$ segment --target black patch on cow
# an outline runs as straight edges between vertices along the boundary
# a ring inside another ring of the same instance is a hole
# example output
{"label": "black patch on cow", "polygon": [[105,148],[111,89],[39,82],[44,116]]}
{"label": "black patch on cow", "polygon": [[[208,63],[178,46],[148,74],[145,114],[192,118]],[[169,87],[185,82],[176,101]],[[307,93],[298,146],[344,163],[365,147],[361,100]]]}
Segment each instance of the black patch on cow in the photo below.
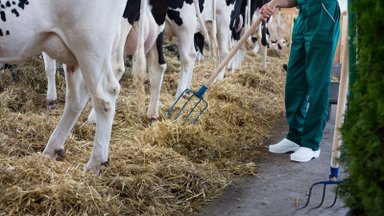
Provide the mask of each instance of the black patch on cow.
{"label": "black patch on cow", "polygon": [[4,22],[6,22],[6,15],[4,11],[0,11],[0,19]]}
{"label": "black patch on cow", "polygon": [[204,35],[199,32],[197,33],[195,33],[194,38],[194,44],[195,50],[201,52],[199,53],[203,54],[204,45],[205,45]]}
{"label": "black patch on cow", "polygon": [[193,0],[171,0],[169,4],[169,6],[167,14],[170,19],[174,21],[177,25],[181,26],[183,23],[183,21],[180,15],[180,12],[175,9],[181,9],[184,5],[184,3],[189,4],[193,4]]}
{"label": "black patch on cow", "polygon": [[172,9],[181,9],[183,6],[185,1],[186,4],[193,4],[193,0],[171,0],[169,4],[169,8]]}
{"label": "black patch on cow", "polygon": [[[236,4],[235,5],[234,9],[231,14],[231,18],[230,27],[232,34],[232,38],[236,40],[240,40],[240,32],[235,31],[240,21],[240,14],[244,18],[243,27],[245,26],[245,12],[247,4],[247,0],[231,0]],[[270,2],[270,0],[251,0],[251,7],[250,11],[251,13],[250,15],[252,18],[257,9],[261,8],[266,3]],[[228,2],[229,0],[227,0],[227,5],[229,5]]]}
{"label": "black patch on cow", "polygon": [[204,8],[204,4],[205,0],[199,0],[199,8],[200,12],[203,12]]}
{"label": "black patch on cow", "polygon": [[151,11],[154,18],[156,22],[159,26],[164,24],[168,9],[168,8],[170,4],[170,0],[150,0],[149,2],[152,7],[152,9]]}
{"label": "black patch on cow", "polygon": [[163,49],[163,40],[164,32],[161,32],[158,36],[156,40],[156,46],[158,54],[158,62],[161,66],[162,65],[166,63],[164,58]]}
{"label": "black patch on cow", "polygon": [[6,36],[10,34],[11,33],[7,30],[4,31],[4,33],[2,29],[0,29],[0,36],[3,37],[1,36]]}
{"label": "black patch on cow", "polygon": [[232,33],[232,38],[236,39],[234,40],[238,40],[240,39],[240,35],[239,32],[236,32],[236,29],[240,21],[240,17],[242,6],[242,0],[236,0],[234,3],[234,8],[232,12],[231,13],[230,25],[229,27]]}
{"label": "black patch on cow", "polygon": [[[148,4],[152,7],[151,12],[156,22],[159,26],[164,24],[170,2],[172,0],[161,0],[163,1],[155,0],[150,0]],[[128,22],[132,25],[134,22],[139,20],[140,16],[140,10],[141,4],[140,0],[128,0],[123,15],[123,17],[128,19]]]}
{"label": "black patch on cow", "polygon": [[15,14],[16,17],[19,17],[19,13],[18,12],[15,8],[11,10],[11,13]]}
{"label": "black patch on cow", "polygon": [[269,46],[268,40],[269,32],[268,27],[267,29],[266,23],[264,20],[262,23],[262,35],[261,42],[263,46]]}
{"label": "black patch on cow", "polygon": [[235,3],[236,0],[226,0],[226,2],[227,6],[228,6]]}
{"label": "black patch on cow", "polygon": [[181,26],[183,23],[183,21],[180,16],[180,12],[178,11],[174,11],[176,10],[169,9],[167,13],[168,17],[172,20],[179,26]]}
{"label": "black patch on cow", "polygon": [[[25,9],[26,5],[29,5],[29,1],[27,0],[19,0],[17,4],[16,1],[12,1],[6,0],[7,1],[1,0],[0,1],[0,21],[3,22],[7,22],[7,16],[11,16],[9,15],[12,14],[16,16],[14,17],[19,17],[20,15],[19,9],[21,8],[23,10]],[[10,34],[9,30],[0,29],[0,36],[5,36]]]}
{"label": "black patch on cow", "polygon": [[19,7],[22,9],[23,9],[26,7],[24,6],[29,4],[29,1],[27,0],[20,0],[18,6]]}
{"label": "black patch on cow", "polygon": [[[194,5],[193,0],[171,0],[169,4],[169,6],[167,14],[170,19],[174,21],[177,25],[181,26],[183,23],[183,21],[180,15],[180,12],[175,9],[181,9],[184,5],[184,3],[192,5],[193,3]],[[204,9],[204,1],[206,0],[199,0],[199,9],[201,13]]]}
{"label": "black patch on cow", "polygon": [[0,19],[4,22],[8,21],[7,20],[7,16],[5,16],[5,12],[4,11],[0,11]]}
{"label": "black patch on cow", "polygon": [[134,22],[139,20],[140,16],[140,5],[141,1],[139,0],[128,0],[123,14],[123,17],[128,19],[128,22],[132,25]]}

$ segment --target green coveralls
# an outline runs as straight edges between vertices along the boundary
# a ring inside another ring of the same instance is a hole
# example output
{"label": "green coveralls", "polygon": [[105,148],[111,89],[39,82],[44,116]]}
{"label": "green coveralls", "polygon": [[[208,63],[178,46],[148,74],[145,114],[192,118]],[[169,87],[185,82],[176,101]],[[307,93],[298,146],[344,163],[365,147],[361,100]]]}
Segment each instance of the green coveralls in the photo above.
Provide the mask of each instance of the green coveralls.
{"label": "green coveralls", "polygon": [[340,12],[339,5],[337,0],[298,0],[299,9],[299,13],[293,28],[291,49],[287,72],[285,96],[286,115],[289,127],[287,138],[303,147],[307,147],[313,150],[318,150],[324,128],[327,120],[329,101],[330,74],[334,55],[337,45],[340,29]]}

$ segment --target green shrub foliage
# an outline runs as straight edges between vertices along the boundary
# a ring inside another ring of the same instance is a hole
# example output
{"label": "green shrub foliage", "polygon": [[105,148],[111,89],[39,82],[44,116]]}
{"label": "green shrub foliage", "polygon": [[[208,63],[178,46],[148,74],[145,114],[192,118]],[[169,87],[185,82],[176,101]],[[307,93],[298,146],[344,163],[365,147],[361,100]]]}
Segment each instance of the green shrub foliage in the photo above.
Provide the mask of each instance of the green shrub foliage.
{"label": "green shrub foliage", "polygon": [[344,161],[347,167],[348,176],[346,186],[344,189],[347,194],[346,202],[349,207],[357,212],[355,215],[384,215],[384,6],[384,0],[354,0],[349,2],[351,5],[351,14],[356,15],[355,30],[357,29],[356,46],[357,50],[356,79],[352,88],[353,96],[349,98],[349,103],[344,124],[342,128],[342,134],[345,144],[342,153],[345,156]]}

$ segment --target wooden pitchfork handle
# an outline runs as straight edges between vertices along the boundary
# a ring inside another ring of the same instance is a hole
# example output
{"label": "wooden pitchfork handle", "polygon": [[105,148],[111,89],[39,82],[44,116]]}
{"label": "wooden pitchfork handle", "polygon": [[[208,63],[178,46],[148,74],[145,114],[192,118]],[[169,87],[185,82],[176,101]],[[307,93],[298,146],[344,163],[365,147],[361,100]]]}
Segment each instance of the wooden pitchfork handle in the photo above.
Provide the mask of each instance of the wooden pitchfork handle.
{"label": "wooden pitchfork handle", "polygon": [[328,177],[332,180],[337,180],[338,176],[339,163],[340,153],[340,148],[342,144],[340,133],[340,129],[342,125],[346,108],[347,97],[348,91],[348,82],[349,82],[348,78],[349,72],[348,74],[349,69],[348,60],[348,38],[342,51],[343,57],[341,72],[339,87],[337,106],[334,134],[333,140],[330,171],[330,176]]}
{"label": "wooden pitchfork handle", "polygon": [[[259,26],[262,21],[260,17],[260,15],[257,20],[254,22],[237,43],[235,46],[229,53],[221,63],[215,70],[213,74],[209,77],[209,79],[205,81],[204,85],[207,89],[211,85],[220,73],[227,65],[236,53],[247,40],[249,36],[251,36],[256,30]],[[274,8],[276,4],[279,0],[273,0],[269,3],[270,7]]]}

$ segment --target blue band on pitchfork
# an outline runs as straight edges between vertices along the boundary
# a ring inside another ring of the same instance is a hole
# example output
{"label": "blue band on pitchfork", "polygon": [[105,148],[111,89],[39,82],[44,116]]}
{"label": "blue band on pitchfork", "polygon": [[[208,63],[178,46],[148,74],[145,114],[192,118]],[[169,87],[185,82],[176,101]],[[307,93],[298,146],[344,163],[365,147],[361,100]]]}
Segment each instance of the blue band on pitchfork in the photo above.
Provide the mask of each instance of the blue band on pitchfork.
{"label": "blue band on pitchfork", "polygon": [[336,178],[337,180],[339,172],[339,168],[338,167],[336,168],[330,167],[330,172],[329,179]]}
{"label": "blue band on pitchfork", "polygon": [[202,85],[198,91],[198,93],[197,91],[195,95],[199,98],[202,99],[203,94],[205,93],[208,88],[204,85]]}

